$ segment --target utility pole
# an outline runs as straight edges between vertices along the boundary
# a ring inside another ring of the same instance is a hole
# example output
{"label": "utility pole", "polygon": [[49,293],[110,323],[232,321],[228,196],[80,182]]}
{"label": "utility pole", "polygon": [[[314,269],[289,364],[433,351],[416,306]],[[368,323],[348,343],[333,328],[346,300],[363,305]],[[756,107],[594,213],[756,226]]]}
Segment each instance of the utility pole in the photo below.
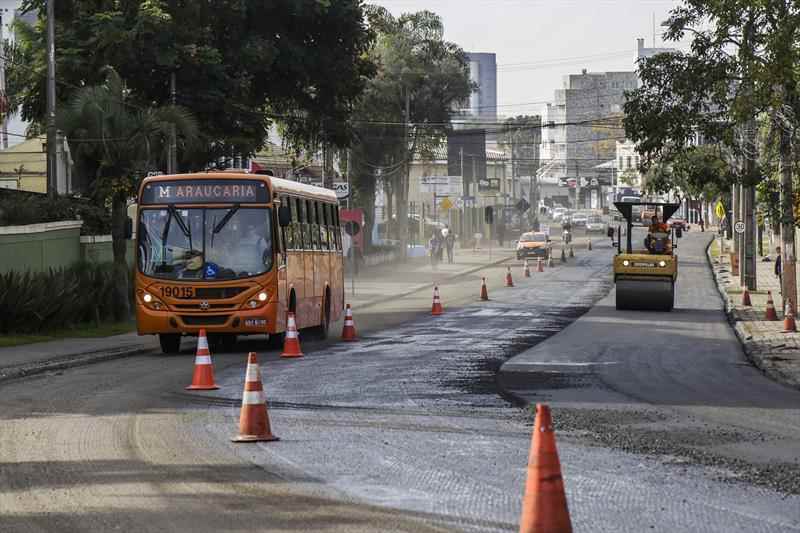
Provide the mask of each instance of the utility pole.
{"label": "utility pole", "polygon": [[57,194],[57,178],[56,135],[56,97],[55,74],[55,29],[54,0],[47,0],[47,89],[46,93],[47,101],[47,133],[46,137],[47,147],[47,193],[49,198],[55,198]]}
{"label": "utility pole", "polygon": [[[5,74],[6,62],[5,54],[0,54],[0,95],[4,100],[4,104],[2,124],[2,146],[4,149],[8,148],[8,117],[10,110],[8,104],[9,101],[6,94],[6,78]],[[0,44],[4,43],[3,30],[3,15],[7,10],[3,8],[0,12]]]}
{"label": "utility pole", "polygon": [[[167,174],[173,174],[177,173],[177,136],[176,127],[173,122],[170,126],[170,135],[167,168]],[[170,76],[170,87],[171,103],[174,107],[176,104],[176,75],[174,69]]]}
{"label": "utility pole", "polygon": [[742,284],[752,291],[757,290],[757,277],[756,272],[757,266],[755,244],[756,239],[755,196],[754,178],[756,150],[755,139],[756,126],[754,117],[750,117],[747,122],[745,128],[745,159],[744,172],[747,185],[744,189],[742,200],[743,220],[745,224],[745,232],[743,236],[742,273]]}
{"label": "utility pole", "polygon": [[779,164],[781,175],[780,202],[781,210],[781,238],[782,260],[782,292],[784,305],[786,309],[786,303],[790,304],[793,311],[797,313],[796,253],[795,248],[795,227],[793,197],[792,168],[793,164],[791,138],[787,125],[783,121],[780,125]]}

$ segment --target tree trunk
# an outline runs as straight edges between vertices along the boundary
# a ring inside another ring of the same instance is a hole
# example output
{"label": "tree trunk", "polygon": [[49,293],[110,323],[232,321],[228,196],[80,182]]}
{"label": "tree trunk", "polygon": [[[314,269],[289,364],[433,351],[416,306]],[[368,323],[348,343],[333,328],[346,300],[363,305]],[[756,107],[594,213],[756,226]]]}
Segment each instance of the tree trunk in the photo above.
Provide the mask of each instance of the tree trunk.
{"label": "tree trunk", "polygon": [[781,220],[782,273],[782,283],[783,301],[790,304],[793,311],[797,313],[796,298],[797,293],[796,272],[795,231],[793,201],[792,164],[792,150],[790,134],[785,127],[780,127],[780,158],[781,186],[780,190]]}
{"label": "tree trunk", "polygon": [[117,193],[112,198],[112,243],[114,267],[115,289],[115,299],[117,303],[114,307],[115,311],[115,320],[119,321],[126,320],[130,317],[130,273],[126,260],[127,241],[126,237],[127,215],[127,196],[123,193]]}

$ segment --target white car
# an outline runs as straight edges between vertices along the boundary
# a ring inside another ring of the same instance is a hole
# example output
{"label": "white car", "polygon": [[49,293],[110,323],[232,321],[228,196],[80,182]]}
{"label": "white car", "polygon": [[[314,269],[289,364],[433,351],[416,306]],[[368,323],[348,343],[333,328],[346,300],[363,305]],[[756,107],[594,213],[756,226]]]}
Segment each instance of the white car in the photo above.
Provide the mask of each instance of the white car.
{"label": "white car", "polygon": [[563,208],[559,207],[560,208],[554,208],[552,212],[552,217],[554,222],[558,222],[562,220],[562,219],[568,212],[567,208]]}
{"label": "white car", "polygon": [[588,217],[586,224],[586,233],[606,233],[606,225],[601,216],[594,215]]}

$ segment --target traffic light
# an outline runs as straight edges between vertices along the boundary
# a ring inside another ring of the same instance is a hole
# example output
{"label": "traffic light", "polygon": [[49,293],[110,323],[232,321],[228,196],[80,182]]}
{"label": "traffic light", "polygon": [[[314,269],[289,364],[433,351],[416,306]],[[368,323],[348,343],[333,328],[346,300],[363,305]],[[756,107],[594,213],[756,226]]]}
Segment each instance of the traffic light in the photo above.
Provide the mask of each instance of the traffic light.
{"label": "traffic light", "polygon": [[494,220],[494,210],[492,206],[486,206],[484,212],[484,216],[486,225],[487,224],[492,225]]}

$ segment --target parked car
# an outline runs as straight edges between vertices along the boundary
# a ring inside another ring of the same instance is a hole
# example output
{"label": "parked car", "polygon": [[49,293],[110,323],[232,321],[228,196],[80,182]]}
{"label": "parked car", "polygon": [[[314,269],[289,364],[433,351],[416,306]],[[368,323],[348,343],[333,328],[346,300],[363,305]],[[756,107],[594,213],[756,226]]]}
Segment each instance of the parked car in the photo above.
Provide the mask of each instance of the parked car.
{"label": "parked car", "polygon": [[588,218],[587,214],[580,213],[576,213],[571,216],[571,223],[574,228],[585,228],[587,224]]}
{"label": "parked car", "polygon": [[601,216],[597,215],[590,215],[587,220],[586,225],[586,233],[596,233],[605,234],[607,225]]}
{"label": "parked car", "polygon": [[552,218],[554,222],[561,222],[564,216],[567,215],[568,211],[566,208],[561,207],[557,207],[552,210]]}
{"label": "parked car", "polygon": [[548,253],[550,239],[548,235],[543,232],[528,232],[522,234],[517,242],[516,257],[520,260],[530,257],[546,258]]}

